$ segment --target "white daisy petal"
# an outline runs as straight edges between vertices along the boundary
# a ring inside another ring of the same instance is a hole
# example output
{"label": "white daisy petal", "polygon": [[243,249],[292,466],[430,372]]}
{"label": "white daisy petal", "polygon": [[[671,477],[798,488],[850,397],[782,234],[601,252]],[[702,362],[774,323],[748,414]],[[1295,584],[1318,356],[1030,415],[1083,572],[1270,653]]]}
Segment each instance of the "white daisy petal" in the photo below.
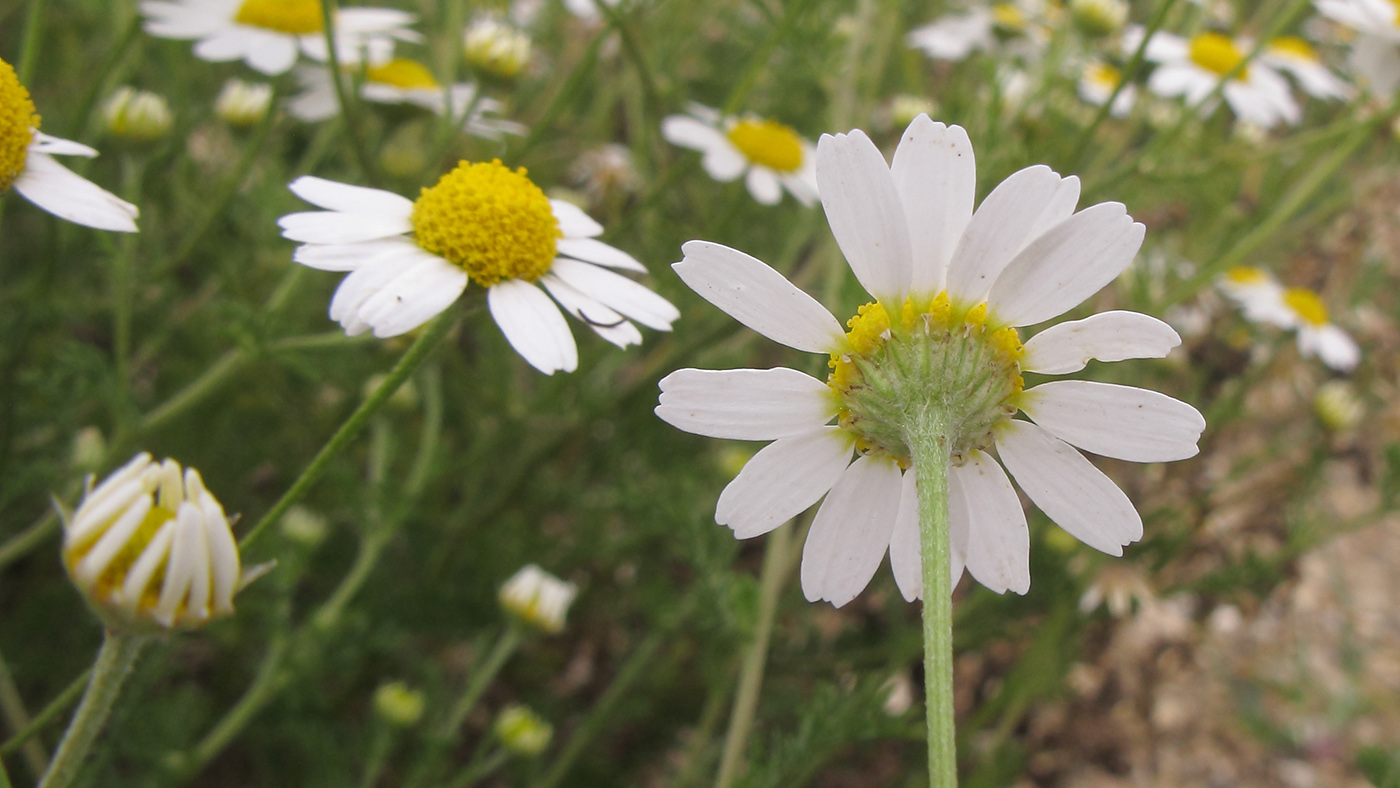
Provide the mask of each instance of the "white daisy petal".
{"label": "white daisy petal", "polygon": [[1061,180],[1055,191],[1033,223],[1027,235],[1028,240],[1039,238],[1043,234],[1071,217],[1079,199],[1082,184],[1077,176],[1068,176]]}
{"label": "white daisy petal", "polygon": [[637,327],[621,315],[606,306],[591,298],[551,274],[546,273],[539,281],[550,295],[569,313],[584,323],[603,339],[621,348],[641,344],[643,339]]}
{"label": "white daisy petal", "polygon": [[[903,474],[897,515],[889,547],[890,566],[898,588],[907,602],[912,602],[923,597],[922,552],[916,482],[916,473],[907,472]],[[953,575],[952,586],[956,584],[962,568],[961,562],[955,554],[952,561]]]}
{"label": "white daisy petal", "polygon": [[350,185],[312,176],[302,176],[291,182],[288,188],[300,198],[323,209],[340,212],[373,214],[378,213],[387,216],[407,218],[411,215],[414,202],[395,193],[377,189]]}
{"label": "white daisy petal", "polygon": [[729,146],[729,142],[723,133],[713,126],[691,117],[683,115],[673,115],[665,118],[661,124],[661,136],[672,144],[697,151],[706,152],[721,146]]}
{"label": "white daisy petal", "polygon": [[731,182],[739,178],[750,165],[749,160],[734,146],[726,140],[723,145],[714,147],[708,150],[703,154],[701,162],[702,166],[711,177],[719,182],[726,183]]}
{"label": "white daisy petal", "polygon": [[297,43],[292,37],[283,34],[258,32],[249,38],[243,57],[248,66],[268,76],[280,75],[290,70],[295,63],[299,53]]}
{"label": "white daisy petal", "polygon": [[805,434],[777,440],[762,449],[749,460],[737,477],[725,487],[718,500],[715,517],[717,523],[732,528],[736,538],[747,539],[767,533],[808,508],[831,489],[851,461],[852,446],[850,438],[838,427],[830,426]]}
{"label": "white daisy petal", "polygon": [[33,138],[28,148],[31,153],[41,153],[51,155],[72,155],[92,158],[98,156],[98,151],[86,145],[69,140],[51,136],[35,129],[33,133]]}
{"label": "white daisy petal", "polygon": [[995,188],[975,211],[949,264],[947,287],[949,295],[956,301],[971,305],[981,302],[1000,273],[1031,239],[1029,233],[1033,224],[1059,190],[1061,178],[1049,167],[1037,165],[1015,172]]}
{"label": "white daisy petal", "polygon": [[571,203],[562,200],[550,199],[551,209],[559,225],[559,229],[565,239],[590,238],[602,234],[603,227],[590,217],[581,209]]}
{"label": "white daisy petal", "polygon": [[333,297],[329,309],[329,317],[342,325],[349,336],[356,336],[370,329],[370,325],[359,317],[359,311],[364,302],[370,298],[389,282],[393,280],[417,262],[417,256],[409,252],[398,254],[382,254],[364,263],[342,280]]}
{"label": "white daisy petal", "polygon": [[998,429],[996,440],[998,454],[1022,490],[1051,520],[1080,541],[1109,555],[1122,556],[1122,546],[1139,540],[1143,534],[1141,518],[1122,490],[1071,446],[1031,423],[1020,421],[1008,421]]}
{"label": "white daisy petal", "polygon": [[918,295],[930,295],[943,289],[949,262],[972,216],[976,183],[975,159],[971,143],[964,129],[933,122],[922,113],[907,127],[889,169],[903,204],[909,229],[912,260],[911,291]]}
{"label": "white daisy petal", "polygon": [[776,205],[781,201],[782,193],[781,183],[776,174],[768,168],[755,165],[750,168],[746,177],[746,188],[758,203],[765,205]]}
{"label": "white daisy petal", "polygon": [[866,456],[858,459],[847,468],[833,487],[815,517],[804,547],[800,573],[804,594],[809,601],[826,600],[838,608],[849,602],[868,585],[890,545],[901,495],[901,475],[897,466],[888,459]]}
{"label": "white daisy petal", "polygon": [[684,259],[672,266],[681,279],[695,292],[748,327],[779,343],[807,352],[828,353],[840,347],[846,338],[840,324],[820,303],[792,284],[780,273],[753,257],[722,245],[701,241],[690,241],[683,245]]}
{"label": "white daisy petal", "polygon": [[551,375],[556,371],[573,372],[577,366],[577,349],[567,323],[556,305],[544,292],[534,285],[520,280],[507,280],[489,287],[487,294],[487,304],[493,318],[512,347],[532,366],[543,373]]}
{"label": "white daisy petal", "polygon": [[669,331],[672,323],[680,317],[679,311],[667,300],[639,283],[608,270],[591,264],[565,258],[556,258],[550,272],[580,292],[621,314],[655,330]]}
{"label": "white daisy petal", "polygon": [[332,244],[343,244],[382,239],[404,234],[412,231],[412,224],[408,217],[370,213],[356,213],[325,211],[311,211],[289,214],[281,217],[278,222],[285,238],[305,243]]}
{"label": "white daisy petal", "polygon": [[1072,216],[1031,243],[1008,264],[991,289],[988,299],[988,313],[1011,326],[1031,325],[1055,317],[1076,306],[1117,277],[1136,255],[1145,235],[1145,226],[1134,222],[1121,203],[1101,203]]}
{"label": "white daisy petal", "polygon": [[1041,331],[1025,343],[1025,350],[1020,365],[1023,370],[1043,374],[1066,374],[1082,370],[1090,359],[1109,362],[1140,358],[1163,358],[1182,341],[1173,328],[1161,320],[1139,313],[1127,311],[1108,311],[1080,320],[1058,324]]}
{"label": "white daisy petal", "polygon": [[375,336],[385,338],[400,335],[420,326],[435,317],[456,301],[467,286],[468,278],[465,271],[433,255],[419,251],[413,265],[388,282],[362,304],[359,310],[360,319],[373,327]]}
{"label": "white daisy petal", "polygon": [[643,273],[647,273],[647,269],[628,253],[609,245],[591,238],[567,238],[556,241],[557,252],[562,255],[598,265]]}
{"label": "white daisy petal", "polygon": [[912,275],[910,238],[902,204],[884,157],[864,132],[855,130],[845,135],[823,135],[817,145],[816,170],[820,197],[832,232],[856,277],[870,294],[884,303],[901,304],[908,292]]}
{"label": "white daisy petal", "polygon": [[1065,380],[1049,382],[1025,391],[1021,396],[1021,407],[1038,425],[1059,438],[1087,451],[1104,456],[1136,462],[1161,462],[1185,459],[1198,454],[1197,442],[1206,425],[1200,413],[1192,406],[1155,391],[1099,382]]}
{"label": "white daisy petal", "polygon": [[1329,324],[1318,327],[1305,325],[1300,327],[1298,333],[1298,342],[1303,352],[1314,354],[1328,366],[1341,372],[1352,372],[1360,362],[1360,350],[1356,343],[1342,329]]}
{"label": "white daisy petal", "polygon": [[344,244],[308,244],[297,247],[293,254],[293,261],[318,270],[329,271],[353,271],[383,255],[401,255],[424,251],[407,238],[396,237],[379,240]]}
{"label": "white daisy petal", "polygon": [[248,28],[238,27],[220,29],[209,36],[197,41],[193,49],[195,55],[201,59],[212,62],[224,62],[242,59],[253,39]]}
{"label": "white daisy petal", "polygon": [[71,171],[46,154],[30,151],[27,156],[23,172],[12,183],[13,189],[26,199],[49,213],[74,223],[98,229],[122,232],[138,232],[135,220],[139,214],[138,208]]}
{"label": "white daisy petal", "polygon": [[962,511],[967,523],[966,568],[978,582],[999,594],[1009,590],[1022,595],[1030,589],[1029,557],[1030,545],[1028,528],[1020,500],[1000,466],[988,454],[973,450],[964,465],[949,467],[949,507]]}
{"label": "white daisy petal", "polygon": [[717,371],[682,368],[660,380],[661,395],[655,413],[663,420],[687,432],[719,438],[746,440],[773,440],[812,432],[829,422],[837,413],[837,402],[826,383],[796,370],[777,368],[768,370],[742,369]]}

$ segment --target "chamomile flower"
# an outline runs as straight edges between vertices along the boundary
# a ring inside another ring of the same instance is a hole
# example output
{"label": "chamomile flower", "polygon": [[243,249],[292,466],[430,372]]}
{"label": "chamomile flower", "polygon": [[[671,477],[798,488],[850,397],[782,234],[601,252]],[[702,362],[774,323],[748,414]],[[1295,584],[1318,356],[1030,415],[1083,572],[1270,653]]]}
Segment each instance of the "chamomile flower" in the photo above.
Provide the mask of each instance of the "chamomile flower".
{"label": "chamomile flower", "polygon": [[1260,55],[1260,61],[1292,76],[1303,91],[1314,98],[1346,100],[1354,94],[1352,88],[1323,63],[1311,45],[1304,39],[1292,35],[1270,40]]}
{"label": "chamomile flower", "polygon": [[[1084,101],[1097,106],[1101,106],[1108,102],[1122,80],[1122,74],[1117,68],[1103,61],[1091,61],[1083,67],[1078,84],[1078,94]],[[1136,99],[1136,86],[1129,84],[1123,87],[1114,98],[1109,113],[1116,118],[1125,118],[1131,111]]]}
{"label": "chamomile flower", "polygon": [[673,144],[702,152],[703,169],[715,180],[728,183],[744,175],[746,187],[755,200],[765,206],[779,203],[784,188],[804,205],[813,205],[817,195],[812,145],[790,127],[773,120],[754,116],[728,117],[702,105],[691,104],[686,115],[669,115],[661,124],[662,137]]}
{"label": "chamomile flower", "polygon": [[397,336],[420,326],[451,305],[471,281],[486,289],[489,311],[513,348],[530,364],[546,374],[577,368],[577,347],[559,306],[587,324],[601,337],[622,348],[642,341],[634,321],[663,332],[680,316],[674,306],[639,283],[609,270],[613,268],[643,273],[647,270],[629,254],[595,239],[603,228],[572,204],[547,198],[522,169],[510,170],[497,161],[461,164],[413,201],[394,193],[305,176],[290,184],[293,193],[324,210],[285,215],[279,222],[285,237],[303,243],[295,252],[294,261],[319,270],[351,272],[336,290],[329,313],[352,336],[372,330],[377,337]]}
{"label": "chamomile flower", "polygon": [[[321,0],[143,0],[138,7],[146,19],[144,30],[155,37],[196,41],[194,55],[209,62],[243,61],[250,67],[269,76],[288,72],[301,54],[320,62],[328,59]],[[386,8],[340,8],[335,17],[336,53],[340,63],[359,62],[366,48],[377,42],[418,41],[422,36],[407,28],[416,18],[407,12]]]}
{"label": "chamomile flower", "polygon": [[[1149,89],[1163,97],[1184,97],[1187,102],[1208,115],[1215,107],[1200,106],[1222,80],[1243,62],[1252,45],[1246,41],[1233,39],[1221,33],[1211,31],[1198,34],[1189,40],[1164,32],[1158,32],[1149,40],[1145,53],[1146,59],[1158,64],[1148,82]],[[1295,124],[1301,119],[1301,111],[1291,93],[1287,81],[1270,66],[1256,59],[1225,81],[1222,92],[1226,102],[1240,119],[1267,129],[1280,123]],[[1142,28],[1134,27],[1125,32],[1123,48],[1128,54],[1136,50],[1144,33]]]}
{"label": "chamomile flower", "polygon": [[[1142,535],[1142,520],[1125,494],[1075,448],[1138,463],[1193,457],[1205,422],[1195,408],[1154,391],[1095,382],[1054,381],[1023,391],[1022,370],[1057,376],[1081,370],[1087,362],[1162,357],[1181,342],[1174,329],[1147,315],[1117,310],[1046,328],[1023,344],[1017,327],[1042,323],[1066,312],[1116,278],[1135,256],[1145,233],[1119,203],[1102,203],[1078,212],[1079,182],[1037,165],[1012,174],[973,211],[976,180],[973,151],[965,131],[920,117],[904,133],[891,166],[863,132],[820,138],[816,162],[821,198],[833,233],[860,284],[874,297],[843,327],[825,308],[756,258],[717,244],[691,240],[675,270],[691,288],[747,326],[784,345],[829,356],[830,374],[825,382],[792,369],[680,370],[662,379],[658,416],[683,430],[719,438],[773,441],[750,460],[720,496],[715,519],[746,539],[772,530],[825,496],[804,547],[800,577],[806,598],[845,605],[867,585],[887,551],[899,590],[911,601],[923,594],[915,465],[908,438],[915,422],[936,410],[948,425],[950,548],[955,582],[963,568],[996,592],[1029,588],[1029,536],[1024,513],[1002,463],[1032,501],[1078,540],[1114,556]],[[1012,419],[1019,409],[1032,420]]]}
{"label": "chamomile flower", "polygon": [[124,232],[138,232],[135,220],[139,212],[137,207],[119,198],[72,172],[51,157],[58,155],[96,156],[98,151],[79,143],[50,136],[39,131],[40,119],[27,91],[10,65],[0,59],[0,194],[11,188],[36,206],[65,220],[93,228]]}
{"label": "chamomile flower", "polygon": [[1338,371],[1347,372],[1354,370],[1360,360],[1360,349],[1343,329],[1331,323],[1326,305],[1315,291],[1301,287],[1286,287],[1276,281],[1267,271],[1254,267],[1237,267],[1226,273],[1220,283],[1221,290],[1239,305],[1248,320],[1296,331],[1299,350],[1304,356],[1316,356],[1326,365]]}
{"label": "chamomile flower", "polygon": [[1348,64],[1377,95],[1388,96],[1400,88],[1400,9],[1386,0],[1313,0],[1319,12],[1337,22],[1356,31],[1359,35],[1353,43]]}
{"label": "chamomile flower", "polygon": [[908,32],[905,40],[908,46],[922,51],[934,60],[961,61],[976,51],[990,51],[1003,42],[1015,42],[1011,47],[1014,54],[1029,54],[1038,51],[1046,38],[1042,27],[1032,19],[1039,6],[1006,2],[972,8],[968,12],[951,14]]}
{"label": "chamomile flower", "polygon": [[[412,59],[394,56],[363,68],[360,95],[366,101],[383,104],[408,104],[424,108],[439,115],[448,114],[455,118],[471,111],[464,119],[463,129],[470,134],[487,139],[500,139],[504,134],[523,134],[524,126],[492,116],[501,110],[500,104],[492,99],[478,96],[477,85],[459,82],[444,90],[426,66]],[[305,122],[321,122],[339,114],[339,106],[328,67],[305,64],[296,69],[295,74],[303,91],[290,99],[286,108],[292,115]]]}

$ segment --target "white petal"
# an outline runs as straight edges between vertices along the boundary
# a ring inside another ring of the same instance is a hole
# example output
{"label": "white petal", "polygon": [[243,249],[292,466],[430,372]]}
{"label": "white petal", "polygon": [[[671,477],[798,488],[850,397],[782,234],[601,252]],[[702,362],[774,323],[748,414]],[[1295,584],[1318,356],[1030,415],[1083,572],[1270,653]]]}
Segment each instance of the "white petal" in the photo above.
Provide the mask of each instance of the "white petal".
{"label": "white petal", "polygon": [[551,198],[550,205],[564,239],[590,238],[599,235],[603,232],[603,227],[590,217],[580,208],[566,201]]}
{"label": "white petal", "polygon": [[967,523],[966,568],[978,582],[999,594],[1009,590],[1023,595],[1029,590],[1030,580],[1029,557],[1030,548],[1028,527],[1020,501],[1001,467],[988,454],[973,450],[963,466],[949,468],[949,505],[962,511]]}
{"label": "white petal", "polygon": [[28,148],[31,153],[35,152],[51,155],[74,155],[92,158],[98,156],[98,151],[86,145],[76,142],[48,135],[36,129],[33,132],[33,138]]}
{"label": "white petal", "polygon": [[305,243],[332,244],[343,244],[387,238],[412,232],[412,224],[407,216],[397,216],[374,213],[354,213],[330,211],[309,211],[286,215],[277,220],[285,238]]}
{"label": "white petal", "polygon": [[621,314],[655,330],[669,331],[672,323],[680,317],[679,311],[669,301],[631,279],[591,264],[565,258],[556,258],[550,272],[574,288]]}
{"label": "white petal", "polygon": [[781,201],[782,191],[781,183],[776,174],[766,167],[755,165],[750,168],[746,178],[746,188],[758,203],[765,205],[776,205]]}
{"label": "white petal", "polygon": [[364,263],[343,279],[333,296],[329,307],[328,316],[342,325],[349,336],[356,336],[370,329],[370,324],[360,318],[360,310],[363,304],[377,293],[386,285],[419,261],[417,255],[411,253],[399,254],[388,253],[380,255]]}
{"label": "white petal", "polygon": [[919,296],[931,295],[943,289],[949,262],[972,216],[975,197],[976,178],[973,148],[963,127],[935,123],[922,113],[907,128],[895,153],[891,167],[891,174],[903,204],[909,229],[912,260],[912,292]]}
{"label": "white petal", "polygon": [[998,454],[1022,490],[1046,515],[1063,529],[1089,546],[1111,555],[1122,556],[1122,546],[1142,538],[1142,521],[1129,499],[1113,482],[1072,447],[1035,425],[1021,421],[1007,421],[999,427],[996,441]]}
{"label": "white petal", "polygon": [[203,515],[211,572],[211,598],[213,612],[223,616],[232,612],[232,598],[238,587],[241,565],[237,547],[226,519],[216,505],[212,507],[206,502],[213,499],[206,496]]}
{"label": "white petal", "polygon": [[167,520],[145,546],[126,574],[117,601],[128,613],[135,614],[139,611],[140,602],[155,573],[167,560],[170,547],[174,539],[176,520]]}
{"label": "white petal", "polygon": [[519,280],[507,280],[488,288],[487,303],[493,318],[510,344],[530,365],[550,376],[556,371],[573,372],[577,366],[577,349],[566,321],[553,301],[535,285]]}
{"label": "white petal", "polygon": [[1053,170],[1043,165],[1035,165],[1012,174],[992,191],[974,213],[949,264],[947,290],[954,300],[967,305],[975,305],[983,300],[997,277],[1012,259],[1030,240],[1029,233],[1036,220],[1059,190],[1061,179]]}
{"label": "white petal", "polygon": [[290,183],[288,188],[301,199],[326,210],[353,213],[381,214],[398,218],[407,218],[411,216],[414,202],[397,194],[383,190],[346,184],[312,176],[302,176]]}
{"label": "white petal", "polygon": [[720,495],[716,509],[716,523],[732,527],[736,538],[747,539],[769,532],[811,506],[831,489],[851,461],[852,444],[848,435],[840,427],[830,426],[802,435],[777,440],[756,453]]}
{"label": "white petal", "polygon": [[290,70],[295,63],[298,55],[297,40],[285,34],[257,32],[250,40],[246,48],[244,59],[248,66],[268,76],[280,75]]}
{"label": "white petal", "polygon": [[1049,382],[1023,392],[1020,406],[1037,424],[1057,437],[1094,454],[1137,462],[1161,462],[1185,459],[1198,454],[1197,442],[1207,423],[1195,408],[1161,393],[1140,388],[1095,382],[1066,380]]}
{"label": "white petal", "polygon": [[996,281],[988,297],[988,313],[997,320],[1013,326],[1031,325],[1055,317],[1077,305],[1117,277],[1138,252],[1145,234],[1145,225],[1133,222],[1121,203],[1101,203],[1078,213],[1035,240],[1013,259]]}
{"label": "white petal", "polygon": [[465,271],[433,255],[420,251],[416,256],[413,265],[385,284],[361,304],[357,318],[373,327],[375,337],[386,338],[400,335],[418,327],[435,317],[456,301],[466,287],[469,280]]}
{"label": "white petal", "polygon": [[660,381],[660,403],[654,411],[661,419],[687,432],[719,438],[743,440],[771,440],[803,434],[819,429],[836,415],[838,402],[824,382],[796,370],[776,368],[764,370],[742,369],[717,371],[693,369],[677,370]]}
{"label": "white petal", "polygon": [[664,118],[661,124],[662,137],[674,145],[703,152],[707,152],[718,147],[729,147],[730,144],[724,134],[713,126],[685,115],[674,115]]}
{"label": "white petal", "polygon": [[214,31],[207,37],[200,39],[194,46],[193,51],[196,56],[209,62],[223,62],[241,59],[252,44],[253,38],[249,28],[239,25],[231,27],[224,27]]}
{"label": "white petal", "polygon": [[387,239],[345,244],[308,244],[297,247],[293,254],[293,261],[318,270],[329,271],[353,271],[384,255],[427,254],[408,238],[396,237]]}
{"label": "white petal", "polygon": [[868,585],[890,545],[901,496],[901,473],[890,459],[866,456],[858,459],[845,470],[818,511],[804,546],[800,575],[805,597],[810,601],[826,600],[838,608],[848,603]]}
{"label": "white petal", "polygon": [[711,177],[717,181],[727,183],[735,180],[749,167],[750,162],[740,151],[726,140],[724,145],[712,148],[704,153],[701,162],[702,166]]}
{"label": "white petal", "polygon": [[74,567],[74,576],[80,585],[86,586],[95,583],[119,553],[127,547],[130,540],[155,504],[149,493],[135,499],[109,527]]}
{"label": "white petal", "polygon": [[1162,358],[1181,343],[1180,337],[1171,326],[1151,316],[1129,311],[1108,311],[1080,320],[1054,325],[1037,334],[1025,343],[1025,352],[1020,363],[1022,370],[1043,374],[1067,374],[1083,369],[1089,360],[1108,362],[1139,358]]}
{"label": "white petal", "polygon": [[547,274],[538,281],[554,299],[569,313],[587,325],[602,338],[621,348],[642,344],[643,337],[635,325],[613,310],[579,291],[552,274]]}
{"label": "white petal", "polygon": [[[908,603],[923,598],[922,558],[921,538],[915,472],[905,472],[902,478],[898,510],[889,548],[890,565],[898,588]],[[959,575],[961,571],[961,564],[955,558],[953,563]]]}
{"label": "white petal", "polygon": [[193,594],[191,587],[200,574],[201,563],[207,571],[207,552],[204,547],[204,532],[200,524],[196,507],[182,505],[177,513],[173,544],[170,550],[160,594],[154,612],[155,618],[168,627],[174,625],[178,616],[180,604]]}
{"label": "white petal", "polygon": [[1340,372],[1352,372],[1360,362],[1360,350],[1356,343],[1341,329],[1336,326],[1328,324],[1317,328],[1305,325],[1299,328],[1298,337],[1299,344],[1304,353],[1314,353],[1328,366]]}
{"label": "white petal", "polygon": [[780,176],[781,182],[794,197],[803,205],[809,207],[819,199],[818,189],[815,178],[815,167],[814,163],[815,153],[804,148],[804,166],[794,173],[786,173]]}
{"label": "white petal", "polygon": [[1051,197],[1033,223],[1026,237],[1028,243],[1071,217],[1077,205],[1081,190],[1079,177],[1071,175],[1062,179]]}
{"label": "white petal", "polygon": [[46,154],[30,151],[27,156],[24,169],[12,185],[15,191],[40,208],[58,217],[74,223],[98,229],[122,232],[139,232],[135,220],[139,214],[138,208],[67,169]]}
{"label": "white petal", "polygon": [[598,265],[643,273],[647,273],[647,269],[632,256],[617,248],[591,238],[567,238],[556,241],[557,253]]}
{"label": "white petal", "polygon": [[372,7],[360,8],[345,7],[338,10],[335,20],[337,31],[342,32],[363,34],[368,33],[388,33],[413,24],[417,18],[414,14],[396,9]]}
{"label": "white petal", "polygon": [[902,204],[883,156],[864,132],[856,130],[846,135],[822,135],[817,146],[816,171],[820,197],[832,232],[856,277],[871,295],[885,304],[902,304],[910,286],[912,271],[909,231]]}
{"label": "white petal", "polygon": [[672,266],[681,279],[698,294],[748,327],[779,343],[807,352],[828,353],[840,347],[846,339],[840,323],[816,300],[793,285],[780,273],[753,257],[722,245],[701,241],[690,241],[683,245],[684,259]]}

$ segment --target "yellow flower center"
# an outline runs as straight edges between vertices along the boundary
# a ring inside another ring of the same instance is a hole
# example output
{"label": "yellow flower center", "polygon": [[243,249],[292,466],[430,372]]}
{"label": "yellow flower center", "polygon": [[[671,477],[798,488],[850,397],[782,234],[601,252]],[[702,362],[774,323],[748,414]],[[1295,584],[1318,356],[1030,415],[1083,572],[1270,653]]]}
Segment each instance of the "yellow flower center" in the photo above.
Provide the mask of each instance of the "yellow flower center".
{"label": "yellow flower center", "polygon": [[1317,63],[1319,59],[1315,51],[1307,41],[1299,37],[1293,36],[1285,36],[1271,40],[1268,45],[1269,51],[1277,55],[1305,61],[1312,63]]}
{"label": "yellow flower center", "polygon": [[1117,68],[1105,63],[1093,63],[1086,70],[1086,77],[1089,82],[1111,90],[1117,87],[1121,79],[1121,73]]}
{"label": "yellow flower center", "polygon": [[800,137],[791,127],[769,120],[741,120],[728,131],[728,139],[749,161],[780,172],[793,172],[800,168],[803,162],[803,151]]}
{"label": "yellow flower center", "polygon": [[1394,26],[1400,27],[1400,0],[1388,0],[1395,9],[1395,16],[1393,22]]}
{"label": "yellow flower center", "polygon": [[463,268],[473,281],[485,288],[507,279],[536,280],[550,269],[561,233],[547,196],[527,178],[524,167],[511,172],[498,159],[487,163],[462,162],[431,188],[425,188],[414,204],[411,217],[418,246]]}
{"label": "yellow flower center", "polygon": [[839,402],[838,424],[854,436],[856,447],[862,452],[888,456],[907,469],[911,460],[904,433],[918,411],[932,404],[953,415],[953,462],[960,464],[970,450],[984,450],[992,445],[991,427],[1016,413],[1015,397],[1025,388],[1018,364],[1024,350],[1016,328],[989,329],[985,303],[956,315],[945,291],[924,304],[907,298],[895,324],[885,306],[875,301],[862,306],[848,322],[847,346],[830,357],[828,384]]}
{"label": "yellow flower center", "polygon": [[439,89],[439,85],[427,67],[417,61],[405,58],[394,58],[386,63],[366,69],[365,78],[370,82],[388,85],[403,89]]}
{"label": "yellow flower center", "polygon": [[1238,266],[1232,268],[1226,273],[1226,277],[1230,282],[1241,285],[1257,285],[1267,282],[1269,278],[1267,274],[1259,268],[1246,266]]}
{"label": "yellow flower center", "polygon": [[[176,512],[160,505],[152,507],[135,531],[101,573],[89,593],[93,599],[114,605],[119,604],[118,597],[130,571],[145,549],[165,525],[176,518]],[[164,560],[151,575],[138,603],[138,610],[146,612],[154,609],[159,599],[165,576]],[[100,531],[84,542],[65,547],[64,557],[71,574],[76,575],[77,564],[88,554],[102,536]]]}
{"label": "yellow flower center", "polygon": [[320,0],[244,0],[234,18],[237,23],[295,35],[317,34],[324,30],[324,19]]}
{"label": "yellow flower center", "polygon": [[1011,3],[999,3],[992,6],[992,19],[995,27],[1001,33],[1017,34],[1024,31],[1027,25],[1026,17],[1019,7]]}
{"label": "yellow flower center", "polygon": [[1320,327],[1328,324],[1328,311],[1320,297],[1313,291],[1306,288],[1293,287],[1288,289],[1284,292],[1283,299],[1285,303],[1302,321],[1316,327]]}
{"label": "yellow flower center", "polygon": [[[1244,54],[1228,36],[1214,32],[1206,32],[1196,36],[1191,40],[1189,52],[1192,61],[1203,68],[1216,74],[1223,76],[1234,70],[1244,59]],[[1240,80],[1247,80],[1247,69],[1242,69],[1235,77]]]}
{"label": "yellow flower center", "polygon": [[39,126],[40,119],[27,91],[20,82],[13,68],[5,60],[0,60],[0,192],[6,191],[23,171],[27,158],[27,150],[33,138],[34,129]]}

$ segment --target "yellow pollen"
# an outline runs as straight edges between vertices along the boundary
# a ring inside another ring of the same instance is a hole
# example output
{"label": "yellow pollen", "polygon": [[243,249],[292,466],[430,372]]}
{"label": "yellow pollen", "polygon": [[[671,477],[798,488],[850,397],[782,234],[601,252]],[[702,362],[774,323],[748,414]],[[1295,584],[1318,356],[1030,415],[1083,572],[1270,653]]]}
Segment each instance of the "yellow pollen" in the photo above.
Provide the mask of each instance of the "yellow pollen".
{"label": "yellow pollen", "polygon": [[791,127],[769,120],[757,120],[747,119],[738,122],[727,132],[728,139],[749,161],[780,172],[794,172],[803,165],[803,150],[800,138]]}
{"label": "yellow pollen", "polygon": [[425,66],[418,62],[407,58],[395,58],[383,64],[368,68],[365,73],[366,81],[388,85],[403,89],[436,89],[440,87],[433,75]]}
{"label": "yellow pollen", "polygon": [[320,0],[244,0],[234,19],[237,23],[295,35],[318,34],[324,30],[323,12]]}
{"label": "yellow pollen", "polygon": [[20,82],[13,68],[5,60],[0,60],[0,192],[6,191],[23,171],[27,158],[27,150],[33,138],[34,131],[39,125],[40,119],[27,91]]}
{"label": "yellow pollen", "polygon": [[992,6],[992,16],[994,25],[1008,32],[1022,32],[1026,27],[1026,17],[1019,7],[1011,3],[999,3]]}
{"label": "yellow pollen", "polygon": [[1261,284],[1268,281],[1268,276],[1260,268],[1245,266],[1237,266],[1229,270],[1226,274],[1226,278],[1233,283],[1244,285],[1252,285]]}
{"label": "yellow pollen", "polygon": [[1307,41],[1299,37],[1293,36],[1285,36],[1271,40],[1267,48],[1273,53],[1281,56],[1294,58],[1314,63],[1318,62],[1319,58],[1314,50]]}
{"label": "yellow pollen", "polygon": [[1328,324],[1328,311],[1321,299],[1315,292],[1306,288],[1293,287],[1288,289],[1284,292],[1283,299],[1285,303],[1302,321],[1316,327],[1320,327]]}
{"label": "yellow pollen", "polygon": [[[1191,60],[1201,67],[1218,75],[1223,76],[1235,69],[1244,59],[1244,55],[1230,38],[1217,32],[1206,32],[1196,36],[1191,40],[1189,52]],[[1248,79],[1248,69],[1241,69],[1235,78],[1242,81]]]}
{"label": "yellow pollen", "polygon": [[431,188],[425,188],[414,204],[411,217],[418,246],[463,268],[476,284],[486,288],[510,278],[533,282],[550,270],[561,233],[547,196],[526,177],[525,167],[512,171],[497,160],[479,163],[462,162]]}

